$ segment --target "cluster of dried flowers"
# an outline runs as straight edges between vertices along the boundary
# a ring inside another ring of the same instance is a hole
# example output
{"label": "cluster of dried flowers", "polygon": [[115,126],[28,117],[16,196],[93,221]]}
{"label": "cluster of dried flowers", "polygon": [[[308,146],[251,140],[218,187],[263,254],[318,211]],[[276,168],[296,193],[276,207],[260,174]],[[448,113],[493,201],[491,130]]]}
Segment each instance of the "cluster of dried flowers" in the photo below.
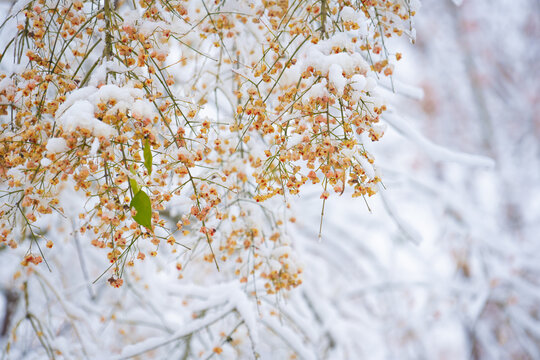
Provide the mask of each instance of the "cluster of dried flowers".
{"label": "cluster of dried flowers", "polygon": [[373,196],[380,178],[371,155],[363,148],[363,142],[379,140],[385,128],[378,122],[387,105],[376,94],[377,78],[392,75],[393,62],[402,56],[388,51],[384,40],[393,35],[413,36],[410,17],[415,13],[408,0],[319,1],[285,0],[168,1],[164,0],[118,1],[36,0],[14,10],[5,23],[16,22],[17,32],[2,50],[0,84],[0,202],[0,246],[16,247],[29,238],[29,252],[23,264],[40,263],[40,244],[52,247],[38,224],[39,218],[54,212],[66,215],[61,194],[69,190],[86,197],[78,231],[87,234],[95,246],[106,250],[114,273],[109,283],[120,287],[123,268],[145,259],[146,253],[137,250],[139,242],[151,242],[156,248],[148,254],[155,257],[160,246],[170,246],[181,255],[204,246],[204,259],[219,265],[226,262],[234,264],[234,273],[243,281],[252,276],[265,279],[266,290],[270,293],[300,285],[302,272],[284,228],[289,216],[268,208],[266,200],[277,195],[286,200],[307,183],[321,183],[323,204],[332,191],[339,194],[351,186],[354,196]]}

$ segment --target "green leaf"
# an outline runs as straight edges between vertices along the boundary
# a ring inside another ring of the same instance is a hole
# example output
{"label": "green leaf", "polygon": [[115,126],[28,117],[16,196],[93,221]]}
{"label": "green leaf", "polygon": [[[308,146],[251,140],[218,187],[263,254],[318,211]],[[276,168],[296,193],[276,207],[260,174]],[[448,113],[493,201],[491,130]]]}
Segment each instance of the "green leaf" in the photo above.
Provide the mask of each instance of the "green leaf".
{"label": "green leaf", "polygon": [[144,165],[148,171],[149,174],[153,173],[152,172],[152,154],[149,141],[145,139],[144,141],[143,150],[144,161]]}
{"label": "green leaf", "polygon": [[137,213],[133,218],[137,223],[145,227],[150,230],[152,229],[151,220],[152,213],[151,202],[149,196],[143,191],[138,191],[133,198],[130,204],[130,207],[134,207]]}
{"label": "green leaf", "polygon": [[137,182],[134,179],[130,178],[129,177],[129,182],[132,189],[134,195],[135,195],[139,192],[141,188]]}

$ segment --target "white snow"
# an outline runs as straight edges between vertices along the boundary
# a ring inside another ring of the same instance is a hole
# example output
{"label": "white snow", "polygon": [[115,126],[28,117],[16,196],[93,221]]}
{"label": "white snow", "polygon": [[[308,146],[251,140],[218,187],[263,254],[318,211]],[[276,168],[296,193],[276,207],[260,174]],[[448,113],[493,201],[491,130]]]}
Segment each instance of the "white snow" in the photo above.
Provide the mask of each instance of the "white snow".
{"label": "white snow", "polygon": [[356,74],[351,77],[351,86],[354,90],[359,91],[359,92],[364,90],[366,86],[367,82],[366,77],[360,74]]}
{"label": "white snow", "polygon": [[369,179],[373,179],[375,176],[375,172],[373,166],[365,157],[361,155],[357,155],[355,158],[358,160],[364,170],[365,170],[366,174]]}
{"label": "white snow", "polygon": [[342,74],[343,71],[341,67],[337,64],[332,64],[329,69],[328,75],[329,81],[329,83],[335,87],[338,96],[342,96],[346,85],[347,85],[347,80]]}
{"label": "white snow", "polygon": [[9,77],[5,77],[5,78],[0,80],[0,92],[1,92],[13,86],[13,80]]}
{"label": "white snow", "polygon": [[47,158],[42,158],[40,161],[41,166],[46,167],[50,165],[51,163],[52,165],[52,161]]}
{"label": "white snow", "polygon": [[112,84],[108,84],[98,88],[89,86],[73,91],[59,108],[56,117],[56,121],[63,126],[66,131],[73,131],[78,127],[90,130],[93,136],[100,136],[109,137],[115,134],[116,130],[111,126],[95,118],[96,104],[101,103],[105,103],[112,99],[117,103],[108,110],[109,114],[118,111],[127,111],[133,108],[134,116],[153,118],[154,114],[152,107],[147,100],[143,100],[144,92],[141,90],[128,85],[121,87]]}
{"label": "white snow", "polygon": [[423,149],[426,154],[434,160],[439,161],[446,161],[462,163],[462,164],[487,168],[492,168],[495,166],[495,162],[490,158],[478,155],[468,154],[448,149],[433,143],[411,126],[403,119],[388,111],[382,118],[387,122],[407,139],[415,143]]}
{"label": "white snow", "polygon": [[120,356],[112,357],[112,359],[128,359],[156,348],[178,340],[190,334],[200,330],[213,323],[225,316],[232,310],[233,306],[231,305],[227,305],[218,312],[211,314],[199,319],[194,320],[189,323],[183,325],[181,329],[177,330],[174,334],[167,337],[160,337],[150,338],[136,344],[128,345],[124,347]]}
{"label": "white snow", "polygon": [[305,346],[299,336],[289,328],[284,326],[274,317],[269,316],[271,317],[266,316],[262,321],[268,327],[276,334],[298,355],[300,359],[306,360],[317,359],[316,355]]}
{"label": "white snow", "polygon": [[366,79],[365,88],[364,86],[364,91],[369,92],[373,91],[376,89],[377,85],[377,80],[372,77],[373,76],[368,76]]}
{"label": "white snow", "polygon": [[352,22],[354,22],[358,20],[359,16],[359,14],[352,8],[348,6],[344,6],[341,12],[341,17],[343,21]]}
{"label": "white snow", "polygon": [[139,99],[132,104],[131,109],[132,116],[137,119],[147,118],[151,119],[153,118],[155,114],[155,110],[154,108],[148,101]]}
{"label": "white snow", "polygon": [[111,126],[102,122],[94,117],[94,104],[87,100],[78,100],[61,115],[56,121],[67,131],[73,131],[77,128],[86,129],[90,130],[93,136],[102,136],[107,138],[113,135],[115,131]]}
{"label": "white snow", "polygon": [[53,153],[60,153],[69,150],[69,148],[64,138],[50,138],[47,142],[46,148],[48,152]]}
{"label": "white snow", "polygon": [[100,145],[99,139],[98,138],[94,138],[94,140],[93,140],[89,154],[91,156],[95,156],[97,153],[99,149]]}
{"label": "white snow", "polygon": [[257,348],[259,341],[259,333],[257,329],[257,325],[256,310],[254,305],[247,296],[242,289],[237,287],[235,291],[231,293],[230,298],[231,303],[235,304],[235,308],[240,315],[248,329],[249,334],[250,338],[253,343],[254,348]]}
{"label": "white snow", "polygon": [[383,86],[387,89],[392,90],[396,93],[416,100],[422,100],[424,96],[424,90],[420,87],[407,84],[394,78],[390,81],[389,77],[383,77],[379,79],[378,83]]}
{"label": "white snow", "polygon": [[322,79],[319,83],[313,85],[305,94],[303,98],[303,102],[309,102],[311,98],[312,99],[316,99],[326,97],[324,96],[329,96],[329,93],[327,89],[327,83],[326,79]]}

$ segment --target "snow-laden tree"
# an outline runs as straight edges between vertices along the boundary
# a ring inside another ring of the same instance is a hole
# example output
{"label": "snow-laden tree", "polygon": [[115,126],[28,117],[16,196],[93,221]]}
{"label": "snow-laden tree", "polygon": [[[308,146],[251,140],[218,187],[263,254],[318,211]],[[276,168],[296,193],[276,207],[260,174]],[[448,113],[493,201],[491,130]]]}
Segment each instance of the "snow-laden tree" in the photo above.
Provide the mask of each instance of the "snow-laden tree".
{"label": "snow-laden tree", "polygon": [[[354,320],[346,321],[310,286],[297,293],[305,267],[319,267],[304,250],[292,225],[303,215],[290,212],[304,184],[319,184],[318,220],[308,227],[321,240],[327,199],[342,194],[365,198],[376,194],[382,179],[368,146],[383,135],[381,117],[389,108],[378,86],[393,89],[394,64],[402,57],[387,44],[391,37],[415,37],[411,21],[419,3],[410,0],[345,2],[341,1],[75,1],[19,1],[10,7],[2,23],[0,93],[0,173],[1,183],[0,235],[5,308],[1,335],[5,358],[15,358],[199,357],[262,358],[356,358],[363,348]],[[334,318],[339,326],[329,326]]]}
{"label": "snow-laden tree", "polygon": [[0,343],[3,359],[83,358],[276,359],[498,359],[539,357],[538,213],[539,174],[536,65],[537,4],[533,1],[425,1],[417,21],[418,44],[406,45],[416,38],[411,18],[419,7],[417,1],[256,1],[21,1],[4,6],[0,42],[0,270]]}
{"label": "snow-laden tree", "polygon": [[[262,202],[275,196],[295,195],[305,182],[322,183],[322,198],[326,200],[331,192],[342,193],[347,186],[354,188],[354,196],[373,196],[380,178],[373,165],[373,157],[364,149],[365,136],[375,142],[383,133],[379,115],[387,109],[383,99],[374,92],[379,77],[392,75],[393,66],[389,60],[401,57],[388,51],[384,39],[411,29],[409,2],[368,2],[364,4],[289,2],[177,2],[103,3],[97,2],[18,2],[4,23],[6,38],[2,60],[7,71],[2,76],[2,175],[7,185],[2,210],[2,242],[14,248],[28,235],[34,245],[24,262],[36,264],[44,260],[39,239],[45,238],[36,222],[52,212],[67,216],[61,194],[71,190],[86,196],[76,231],[91,234],[93,246],[109,249],[107,255],[114,267],[113,285],[120,286],[124,265],[130,263],[139,241],[150,241],[156,248],[163,242],[192,251],[195,245],[204,249],[205,257],[219,267],[219,259],[252,251],[270,261],[273,255],[258,253],[257,241],[267,238],[278,248],[288,244],[279,231],[280,221],[268,219],[269,229],[255,229],[248,224],[249,214],[240,216],[239,227],[231,226],[250,201]],[[267,274],[271,291],[297,285],[299,267],[273,264]],[[46,247],[52,247],[55,241],[47,240]],[[191,230],[199,235],[186,237]],[[273,261],[289,252],[284,250]]]}

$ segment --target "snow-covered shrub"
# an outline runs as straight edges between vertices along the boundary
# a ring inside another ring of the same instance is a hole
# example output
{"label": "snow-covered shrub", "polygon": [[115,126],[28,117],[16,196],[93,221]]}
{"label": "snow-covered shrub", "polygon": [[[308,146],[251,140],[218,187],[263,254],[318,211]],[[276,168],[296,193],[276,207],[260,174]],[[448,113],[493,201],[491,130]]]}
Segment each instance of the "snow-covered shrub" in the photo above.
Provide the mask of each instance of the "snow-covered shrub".
{"label": "snow-covered shrub", "polygon": [[[377,90],[378,83],[392,74],[400,55],[386,45],[391,36],[414,37],[411,18],[419,4],[404,0],[336,1],[168,1],[164,0],[118,1],[19,1],[12,7],[2,26],[0,77],[0,197],[0,244],[2,251],[12,251],[10,263],[26,303],[22,319],[14,325],[8,346],[23,354],[25,345],[16,345],[21,326],[32,330],[47,356],[90,356],[95,352],[121,352],[124,346],[95,340],[99,333],[98,309],[110,308],[112,314],[124,308],[125,321],[133,327],[128,343],[148,335],[133,324],[148,321],[135,312],[137,297],[149,303],[143,311],[162,311],[173,298],[183,298],[185,308],[159,320],[169,337],[123,350],[125,356],[158,349],[179,339],[186,340],[177,350],[185,355],[209,350],[221,355],[224,343],[234,345],[227,350],[255,354],[272,350],[258,350],[253,304],[262,309],[274,308],[284,292],[301,284],[303,267],[293,239],[286,232],[287,223],[295,221],[288,204],[305,183],[321,184],[322,210],[330,193],[341,194],[349,187],[354,198],[374,195],[382,178],[364,144],[379,140],[385,130],[379,119],[389,106]],[[225,317],[244,325],[248,340],[231,340],[227,332],[197,333]],[[31,306],[41,295],[59,302],[50,319],[39,318]],[[70,279],[49,281],[45,267],[70,272],[77,257],[84,271]],[[88,284],[90,299],[66,301],[65,286]],[[167,283],[162,274],[167,268],[197,285],[182,287]],[[79,345],[68,344],[57,312],[64,312]],[[161,284],[169,291],[160,299],[145,299],[140,290]],[[115,288],[128,283],[125,297],[90,283],[105,279]],[[297,339],[282,332],[297,356],[310,358]],[[172,323],[196,317],[192,324],[174,332]],[[266,330],[274,333],[281,323],[267,319]],[[89,301],[102,302],[92,312]],[[40,283],[44,294],[35,294]],[[321,233],[322,222],[313,226]]]}

